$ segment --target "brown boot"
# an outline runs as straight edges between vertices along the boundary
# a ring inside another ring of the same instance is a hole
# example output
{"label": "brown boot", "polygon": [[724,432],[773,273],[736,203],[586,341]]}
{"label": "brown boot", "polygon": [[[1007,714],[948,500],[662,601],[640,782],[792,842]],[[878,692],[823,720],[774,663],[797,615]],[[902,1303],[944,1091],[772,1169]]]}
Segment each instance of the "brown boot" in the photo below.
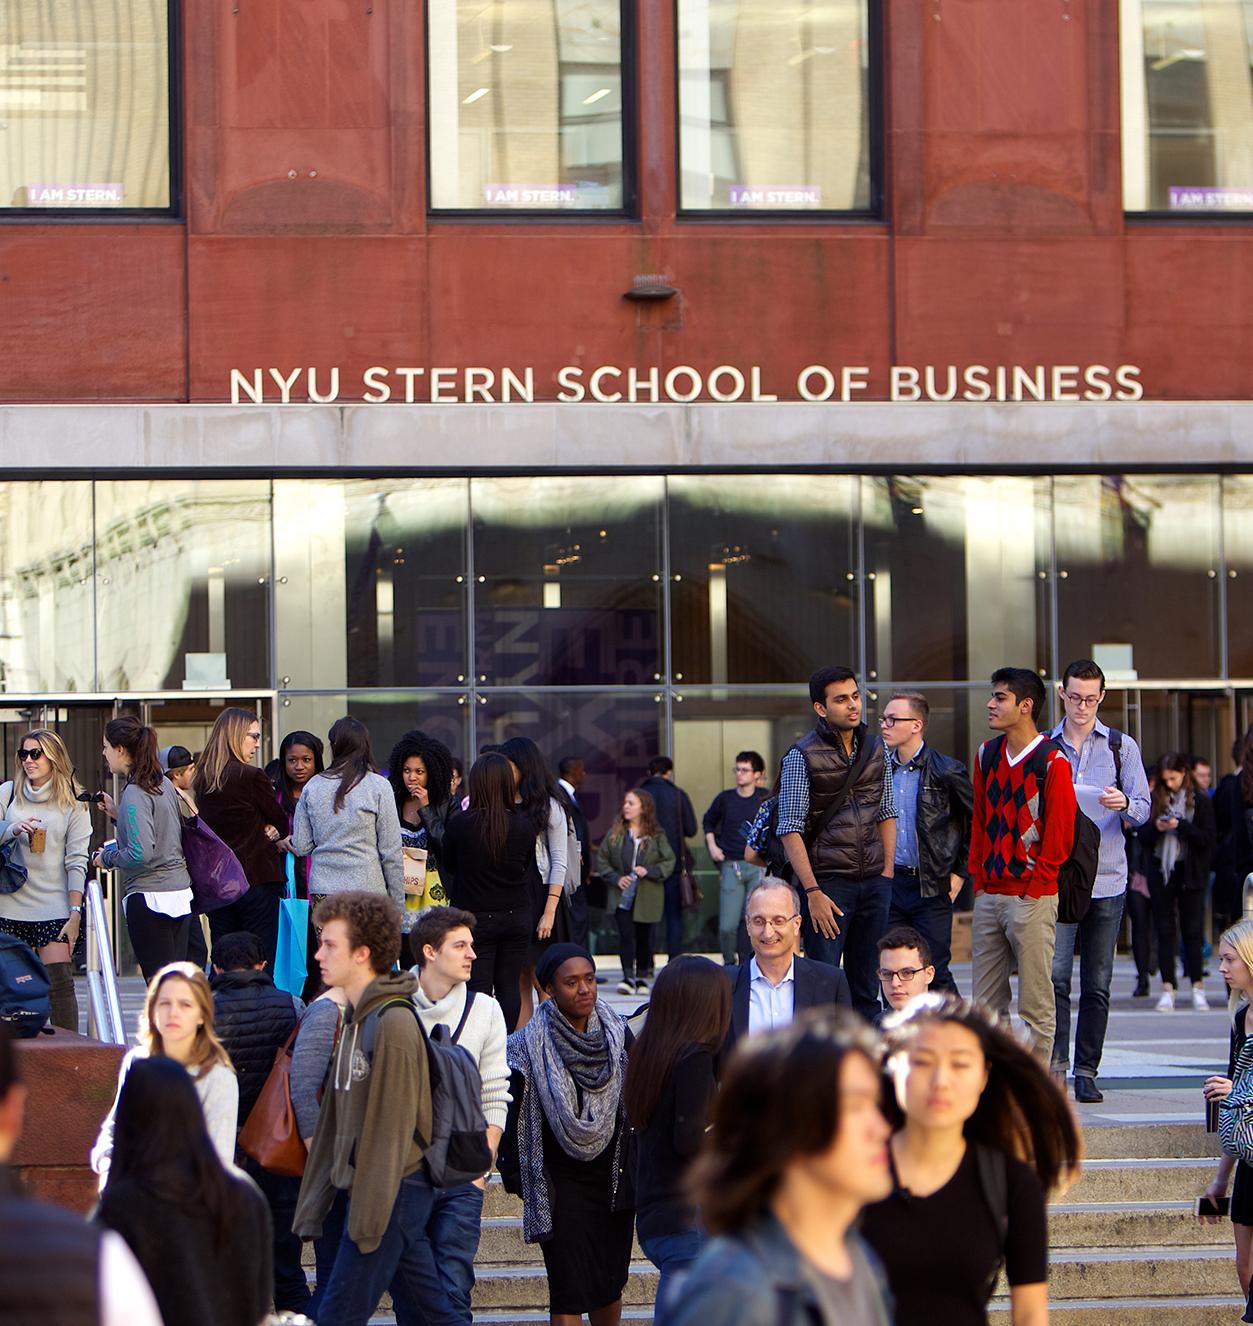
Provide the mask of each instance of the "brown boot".
{"label": "brown boot", "polygon": [[54,1026],[79,1033],[79,1014],[74,981],[74,971],[72,962],[46,963],[46,967],[50,980],[51,1022]]}

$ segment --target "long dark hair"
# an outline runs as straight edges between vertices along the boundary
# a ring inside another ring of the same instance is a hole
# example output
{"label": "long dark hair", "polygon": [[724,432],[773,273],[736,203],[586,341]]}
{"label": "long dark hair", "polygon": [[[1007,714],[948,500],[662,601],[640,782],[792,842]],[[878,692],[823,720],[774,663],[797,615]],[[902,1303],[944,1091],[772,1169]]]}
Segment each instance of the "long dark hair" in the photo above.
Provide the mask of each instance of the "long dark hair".
{"label": "long dark hair", "polygon": [[219,1247],[226,1238],[234,1219],[231,1182],[209,1137],[200,1100],[190,1074],[177,1062],[165,1056],[134,1059],[122,1084],[115,1115],[112,1158],[106,1188],[128,1180],[149,1196],[190,1214],[205,1210],[211,1219]]}
{"label": "long dark hair", "polygon": [[334,723],[329,732],[332,761],[325,771],[323,776],[340,778],[334,802],[334,813],[340,813],[346,797],[369,773],[377,771],[368,730],[360,721],[345,715]]}
{"label": "long dark hair", "polygon": [[[989,1075],[976,1110],[963,1127],[965,1137],[1033,1165],[1046,1192],[1076,1171],[1082,1157],[1082,1142],[1067,1100],[1038,1059],[988,1013],[971,1002],[948,995],[933,994],[914,999],[907,1008],[885,1020],[884,1037],[889,1059],[906,1053],[922,1028],[934,1023],[951,1023],[967,1028],[979,1041]],[[891,1099],[885,1112],[897,1128],[905,1121],[898,1104]]]}
{"label": "long dark hair", "polygon": [[624,1089],[626,1110],[631,1124],[639,1130],[648,1127],[676,1064],[694,1049],[716,1054],[724,1043],[730,1022],[731,986],[723,970],[709,959],[695,955],[683,955],[669,961],[659,974],[654,985],[645,1026],[630,1051]]}
{"label": "long dark hair", "polygon": [[847,1056],[860,1055],[878,1069],[877,1047],[870,1029],[854,1014],[837,1010],[819,1015],[806,1014],[788,1028],[742,1041],[733,1054],[714,1107],[712,1124],[703,1150],[689,1172],[687,1188],[706,1228],[713,1234],[737,1234],[765,1213],[793,1159],[825,1153],[834,1143],[840,1123],[839,1077]]}
{"label": "long dark hair", "polygon": [[1173,794],[1161,776],[1162,770],[1183,773],[1182,789],[1185,793],[1186,805],[1189,812],[1193,811],[1195,799],[1195,784],[1192,773],[1192,764],[1188,755],[1172,751],[1162,756],[1158,764],[1158,778],[1152,792],[1151,808],[1151,818],[1155,820],[1167,813],[1170,801]]}
{"label": "long dark hair", "polygon": [[298,745],[311,749],[314,755],[313,777],[324,772],[324,744],[321,738],[308,731],[297,730],[287,734],[280,743],[277,768],[273,781],[282,805],[289,815],[294,814],[297,798],[294,788],[286,773],[286,756],[290,749]]}
{"label": "long dark hair", "polygon": [[125,749],[133,761],[128,780],[150,794],[157,794],[162,790],[164,775],[161,766],[156,732],[128,713],[109,720],[105,725],[104,736],[109,745]]}
{"label": "long dark hair", "polygon": [[451,799],[452,767],[452,754],[443,743],[419,730],[414,729],[403,735],[393,749],[388,761],[388,776],[395,795],[398,814],[402,812],[405,802],[411,797],[403,781],[403,766],[409,758],[417,757],[422,760],[427,772],[427,790],[430,806],[441,807]]}
{"label": "long dark hair", "polygon": [[471,767],[468,778],[469,807],[466,813],[476,815],[480,836],[492,861],[499,862],[503,856],[508,833],[509,821],[515,806],[515,791],[512,769],[509,761],[504,755],[492,752],[479,757]]}
{"label": "long dark hair", "polygon": [[513,736],[500,745],[499,752],[519,770],[521,776],[517,789],[522,812],[534,827],[537,836],[546,833],[549,825],[552,799],[564,804],[564,798],[546,764],[538,746],[531,738]]}

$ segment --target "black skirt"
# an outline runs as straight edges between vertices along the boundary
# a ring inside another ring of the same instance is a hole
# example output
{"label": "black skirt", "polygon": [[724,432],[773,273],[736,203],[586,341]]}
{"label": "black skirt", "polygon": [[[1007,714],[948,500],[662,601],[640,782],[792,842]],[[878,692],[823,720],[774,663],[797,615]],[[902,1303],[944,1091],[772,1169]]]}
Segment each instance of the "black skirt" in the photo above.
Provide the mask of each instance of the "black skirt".
{"label": "black skirt", "polygon": [[1235,1167],[1235,1176],[1231,1195],[1230,1210],[1230,1218],[1233,1224],[1248,1225],[1253,1226],[1253,1168],[1243,1161],[1238,1161]]}
{"label": "black skirt", "polygon": [[613,1212],[611,1206],[615,1137],[600,1155],[589,1161],[577,1160],[565,1154],[545,1121],[543,1131],[546,1166],[551,1180],[553,1235],[541,1244],[548,1279],[551,1315],[578,1315],[594,1311],[620,1300],[628,1279],[634,1229],[634,1210]]}

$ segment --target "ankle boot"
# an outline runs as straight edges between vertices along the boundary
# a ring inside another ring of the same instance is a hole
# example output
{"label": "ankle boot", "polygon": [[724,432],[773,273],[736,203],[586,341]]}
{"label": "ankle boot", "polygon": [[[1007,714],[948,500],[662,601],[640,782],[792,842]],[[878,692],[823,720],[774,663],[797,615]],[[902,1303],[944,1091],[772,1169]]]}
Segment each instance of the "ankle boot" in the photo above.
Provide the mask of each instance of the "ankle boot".
{"label": "ankle boot", "polygon": [[51,1021],[54,1026],[75,1032],[79,1032],[79,1013],[73,974],[72,962],[46,963],[51,985],[50,993]]}

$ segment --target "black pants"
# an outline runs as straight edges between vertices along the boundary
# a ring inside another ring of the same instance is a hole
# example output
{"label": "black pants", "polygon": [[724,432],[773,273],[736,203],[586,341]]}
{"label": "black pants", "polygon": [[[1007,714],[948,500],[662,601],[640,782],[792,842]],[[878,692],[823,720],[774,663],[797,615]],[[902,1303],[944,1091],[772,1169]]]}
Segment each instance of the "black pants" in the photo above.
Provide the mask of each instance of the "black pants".
{"label": "black pants", "polygon": [[1149,897],[1128,887],[1127,896],[1127,912],[1130,920],[1131,944],[1138,980],[1146,984],[1157,967],[1155,955],[1155,923],[1152,903]]}
{"label": "black pants", "polygon": [[1181,931],[1184,951],[1184,976],[1194,984],[1203,980],[1203,937],[1205,902],[1205,888],[1189,890],[1179,888],[1177,871],[1169,884],[1162,884],[1159,876],[1150,876],[1150,888],[1158,939],[1158,954],[1163,985],[1176,986],[1176,965]]}
{"label": "black pants", "polygon": [[654,974],[653,923],[641,923],[634,920],[632,910],[619,908],[615,913],[619,935],[620,951],[624,977],[630,980],[637,978],[651,980]]}
{"label": "black pants", "polygon": [[257,1184],[270,1207],[273,1233],[273,1292],[275,1308],[279,1311],[304,1312],[311,1297],[301,1260],[303,1241],[292,1232],[292,1223],[301,1184],[301,1178],[272,1174],[249,1157],[237,1152],[241,1166]]}
{"label": "black pants", "polygon": [[150,910],[142,893],[133,893],[124,899],[124,909],[130,942],[145,981],[150,981],[159,970],[170,963],[186,959],[190,915],[175,918]]}
{"label": "black pants", "polygon": [[476,956],[467,987],[477,993],[495,996],[502,1009],[508,1031],[516,1030],[521,1011],[520,974],[526,963],[532,931],[533,908],[528,903],[512,910],[493,912],[477,912],[473,938]]}
{"label": "black pants", "polygon": [[244,931],[252,933],[258,940],[269,971],[273,971],[277,946],[279,902],[286,884],[276,882],[253,885],[237,902],[209,913],[211,938],[215,942],[224,935]]}

